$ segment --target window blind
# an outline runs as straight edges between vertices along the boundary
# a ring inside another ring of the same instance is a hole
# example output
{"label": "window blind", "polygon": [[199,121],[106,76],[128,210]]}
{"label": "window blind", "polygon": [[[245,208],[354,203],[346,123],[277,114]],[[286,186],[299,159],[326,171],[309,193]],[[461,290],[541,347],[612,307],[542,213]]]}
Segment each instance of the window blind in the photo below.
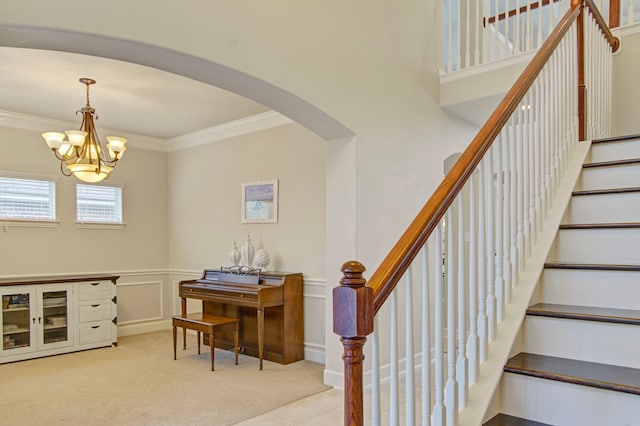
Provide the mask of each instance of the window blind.
{"label": "window blind", "polygon": [[45,180],[14,178],[0,176],[0,219],[37,220],[55,220],[55,182]]}
{"label": "window blind", "polygon": [[86,222],[95,223],[122,223],[122,187],[76,184],[76,190],[77,212],[77,222],[82,223]]}

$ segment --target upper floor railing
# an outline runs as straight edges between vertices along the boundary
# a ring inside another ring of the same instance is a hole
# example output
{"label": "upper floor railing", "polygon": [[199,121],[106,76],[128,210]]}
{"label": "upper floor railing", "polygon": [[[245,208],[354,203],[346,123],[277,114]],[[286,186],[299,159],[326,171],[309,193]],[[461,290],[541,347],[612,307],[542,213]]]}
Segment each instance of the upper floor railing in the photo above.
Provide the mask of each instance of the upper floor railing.
{"label": "upper floor railing", "polygon": [[[443,54],[441,69],[444,74],[534,51],[539,48],[563,15],[569,8],[570,0],[444,0],[444,15]],[[593,3],[598,9],[610,28],[625,26],[640,22],[640,0],[597,0]]]}
{"label": "upper floor railing", "polygon": [[455,426],[468,403],[471,386],[481,382],[480,369],[491,365],[498,375],[502,368],[499,362],[491,363],[495,340],[500,338],[501,326],[513,308],[512,297],[517,294],[521,276],[526,272],[544,223],[572,155],[581,140],[609,135],[612,55],[620,43],[610,32],[592,0],[573,0],[524,71],[396,244],[367,281],[364,277],[365,267],[353,260],[343,265],[344,278],[333,294],[334,332],[339,335],[344,348],[345,408],[344,425],[364,424],[363,378],[364,344],[371,334],[371,425],[381,425],[383,411],[388,414],[389,424],[428,424]]}

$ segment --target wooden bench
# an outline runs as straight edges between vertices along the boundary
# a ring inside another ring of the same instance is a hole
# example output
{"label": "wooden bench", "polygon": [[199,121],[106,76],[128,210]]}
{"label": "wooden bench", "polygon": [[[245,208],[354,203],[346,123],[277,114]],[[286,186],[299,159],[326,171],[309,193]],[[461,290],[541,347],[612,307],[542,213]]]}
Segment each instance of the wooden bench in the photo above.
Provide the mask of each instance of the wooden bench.
{"label": "wooden bench", "polygon": [[[239,320],[235,318],[211,315],[204,313],[192,313],[185,316],[172,316],[173,332],[173,346],[174,360],[176,360],[177,332],[177,327],[181,327],[185,330],[190,329],[197,331],[197,340],[198,354],[200,354],[200,334],[205,333],[209,335],[209,340],[211,363],[211,370],[214,371],[214,359],[215,339],[214,334],[216,327],[218,327],[235,324],[234,344],[235,356],[235,364],[238,365],[238,348],[239,326]],[[186,332],[183,335],[183,350],[186,350]]]}

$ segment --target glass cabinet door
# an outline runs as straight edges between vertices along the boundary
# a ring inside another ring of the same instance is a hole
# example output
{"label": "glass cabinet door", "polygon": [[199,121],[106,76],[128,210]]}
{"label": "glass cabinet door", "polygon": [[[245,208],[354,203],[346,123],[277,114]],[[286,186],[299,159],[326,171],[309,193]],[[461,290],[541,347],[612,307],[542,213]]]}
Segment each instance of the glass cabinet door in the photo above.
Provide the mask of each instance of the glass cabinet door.
{"label": "glass cabinet door", "polygon": [[41,311],[38,316],[37,322],[42,332],[39,335],[38,344],[48,348],[66,346],[72,344],[72,336],[70,332],[71,317],[70,319],[71,287],[52,286],[38,291],[38,295],[40,300]]}
{"label": "glass cabinet door", "polygon": [[2,353],[7,354],[25,352],[35,350],[35,338],[34,334],[35,328],[35,322],[33,313],[35,309],[34,291],[27,288],[16,290],[9,290],[1,292],[2,298],[2,313],[1,317],[2,325]]}

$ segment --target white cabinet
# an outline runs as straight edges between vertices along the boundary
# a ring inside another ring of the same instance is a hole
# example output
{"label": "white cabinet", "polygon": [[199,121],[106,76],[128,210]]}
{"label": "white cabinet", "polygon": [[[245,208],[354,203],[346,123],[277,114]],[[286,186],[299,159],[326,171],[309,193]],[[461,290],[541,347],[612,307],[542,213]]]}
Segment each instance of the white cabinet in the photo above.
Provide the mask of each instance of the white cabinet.
{"label": "white cabinet", "polygon": [[119,277],[115,276],[89,277],[85,276],[33,281],[0,281],[0,292],[2,307],[0,314],[3,342],[0,352],[0,363],[113,345],[117,345],[117,325],[116,282]]}

